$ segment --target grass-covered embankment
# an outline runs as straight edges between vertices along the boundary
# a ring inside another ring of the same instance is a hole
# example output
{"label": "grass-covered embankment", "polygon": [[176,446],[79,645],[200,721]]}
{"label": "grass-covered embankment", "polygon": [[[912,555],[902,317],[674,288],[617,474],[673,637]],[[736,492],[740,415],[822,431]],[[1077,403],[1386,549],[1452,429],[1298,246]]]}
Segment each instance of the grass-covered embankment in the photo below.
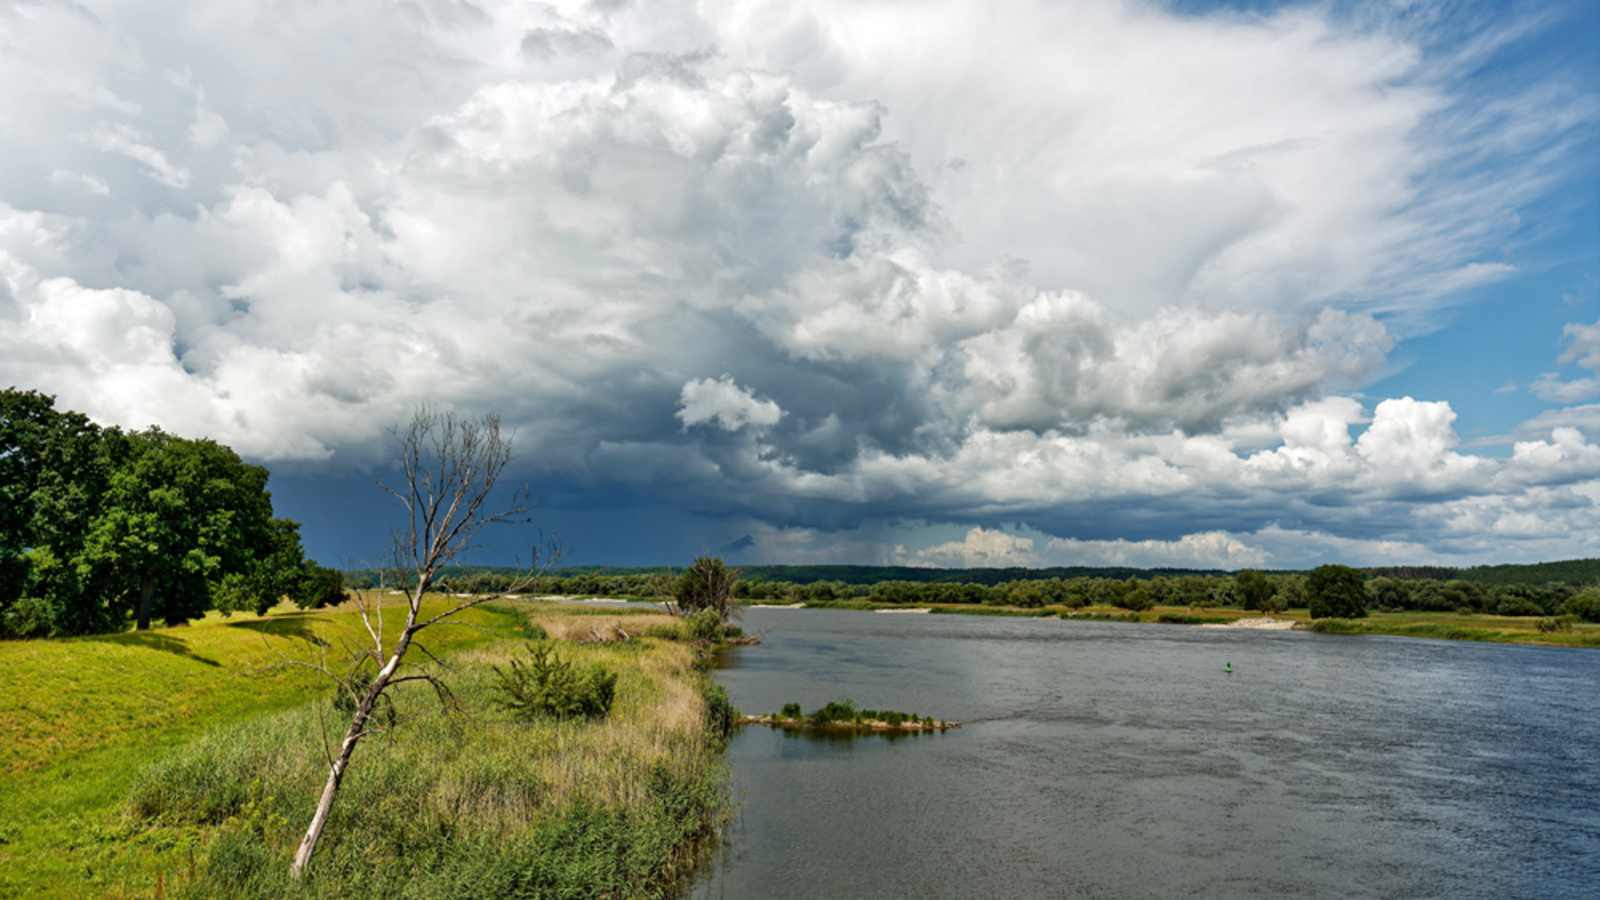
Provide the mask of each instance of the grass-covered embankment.
{"label": "grass-covered embankment", "polygon": [[[323,735],[336,742],[343,729],[321,676],[293,668],[250,674],[286,654],[305,659],[311,645],[280,632],[315,636],[337,648],[365,636],[352,610],[289,614],[90,640],[0,644],[0,662],[13,677],[13,689],[0,703],[0,734],[28,738],[4,743],[5,798],[0,814],[0,897],[279,897],[289,895],[288,864],[326,773]],[[371,736],[359,747],[316,861],[295,896],[498,897],[654,896],[683,872],[725,812],[725,787],[692,648],[679,643],[644,638],[593,646],[560,640],[560,655],[579,665],[601,663],[618,674],[615,704],[604,720],[521,721],[495,703],[493,665],[503,665],[526,645],[513,637],[527,617],[552,635],[586,635],[624,617],[609,609],[601,620],[580,609],[532,603],[522,610],[480,608],[468,620],[503,637],[468,628],[437,628],[426,645],[448,660],[457,707],[447,713],[425,684],[398,692],[399,715],[390,733]],[[627,616],[634,634],[652,623]]]}
{"label": "grass-covered embankment", "polygon": [[1541,623],[1549,623],[1551,619],[1464,614],[1403,612],[1393,613],[1376,612],[1363,619],[1322,619],[1309,622],[1306,627],[1313,631],[1332,634],[1377,634],[1442,639],[1600,648],[1600,624],[1564,621],[1565,630],[1541,630]]}
{"label": "grass-covered embankment", "polygon": [[[1566,622],[1567,630],[1541,631],[1542,617],[1409,611],[1401,612],[1371,612],[1367,618],[1352,620],[1318,620],[1314,625],[1305,609],[1274,612],[1272,618],[1294,621],[1298,627],[1325,633],[1382,634],[1426,638],[1600,648],[1600,623]],[[933,613],[1039,618],[1056,617],[1075,620],[1185,624],[1223,624],[1261,617],[1261,613],[1229,607],[1195,608],[1160,606],[1144,611],[1132,611],[1106,606],[1071,608],[1054,606],[1022,607],[981,604],[948,604],[930,603],[898,604],[857,599],[807,603],[805,607],[873,611],[893,611],[911,607],[927,609]]]}

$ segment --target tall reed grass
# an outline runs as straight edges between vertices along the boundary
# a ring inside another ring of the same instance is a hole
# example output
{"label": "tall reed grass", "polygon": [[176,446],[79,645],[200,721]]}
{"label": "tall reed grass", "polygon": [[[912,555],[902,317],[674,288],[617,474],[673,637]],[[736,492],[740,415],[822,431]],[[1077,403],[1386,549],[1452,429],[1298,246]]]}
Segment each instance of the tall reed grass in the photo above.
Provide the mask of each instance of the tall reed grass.
{"label": "tall reed grass", "polygon": [[[660,897],[685,875],[728,815],[726,776],[690,648],[669,642],[636,638],[607,644],[562,643],[561,654],[583,665],[600,664],[618,674],[615,704],[603,720],[521,721],[496,703],[493,669],[524,653],[524,643],[505,641],[467,651],[451,661],[452,703],[443,707],[429,690],[400,691],[395,698],[399,720],[390,733],[369,737],[356,752],[319,852],[302,884],[289,881],[289,861],[327,771],[325,741],[337,740],[344,728],[331,702],[320,702],[215,731],[153,763],[139,778],[126,803],[129,822],[148,829],[201,829],[208,841],[193,874],[178,870],[165,880],[168,897],[341,898],[361,896],[408,898]],[[541,612],[532,618],[553,637],[613,624],[634,635],[634,622],[597,622],[587,615],[569,629],[566,616]]]}

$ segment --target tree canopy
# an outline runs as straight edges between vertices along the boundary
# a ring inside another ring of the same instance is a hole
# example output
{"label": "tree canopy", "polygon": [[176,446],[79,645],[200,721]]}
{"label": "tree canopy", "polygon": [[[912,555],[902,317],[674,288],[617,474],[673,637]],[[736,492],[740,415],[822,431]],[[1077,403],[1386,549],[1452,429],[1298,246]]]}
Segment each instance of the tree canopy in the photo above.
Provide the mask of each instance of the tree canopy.
{"label": "tree canopy", "polygon": [[0,632],[25,637],[46,633],[79,634],[119,630],[132,618],[141,629],[157,618],[171,625],[199,617],[212,607],[262,612],[288,595],[304,606],[317,605],[342,593],[338,574],[303,559],[296,523],[273,517],[266,469],[245,463],[230,449],[213,441],[179,438],[157,429],[128,433],[115,428],[100,428],[78,413],[57,411],[50,395],[11,389],[0,393]]}
{"label": "tree canopy", "polygon": [[1358,618],[1367,616],[1365,605],[1367,595],[1365,581],[1361,571],[1350,567],[1339,565],[1325,565],[1312,570],[1306,578],[1305,586],[1308,596],[1310,616],[1314,619],[1331,617],[1346,618]]}

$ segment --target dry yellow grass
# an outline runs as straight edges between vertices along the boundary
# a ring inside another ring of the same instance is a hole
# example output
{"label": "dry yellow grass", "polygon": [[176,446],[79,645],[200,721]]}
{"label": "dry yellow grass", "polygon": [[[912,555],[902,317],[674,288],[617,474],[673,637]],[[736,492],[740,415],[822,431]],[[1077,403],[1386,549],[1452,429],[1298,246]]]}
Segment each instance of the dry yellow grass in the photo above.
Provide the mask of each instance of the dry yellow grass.
{"label": "dry yellow grass", "polygon": [[[630,807],[647,802],[648,776],[658,765],[673,769],[710,762],[703,755],[690,749],[701,745],[705,711],[689,646],[658,640],[622,643],[614,634],[636,635],[651,625],[672,625],[675,620],[666,615],[564,616],[540,611],[531,618],[561,643],[558,651],[562,658],[580,665],[599,663],[620,675],[612,713],[600,722],[481,720],[482,758],[494,758],[514,748],[524,765],[539,773],[539,789],[502,792],[491,798],[469,779],[442,784],[435,798],[442,810],[467,807],[497,830],[523,827],[542,810],[578,798],[608,806]],[[525,651],[523,642],[504,642],[467,651],[457,659],[482,675],[490,667],[505,667]],[[597,633],[616,643],[583,643]]]}

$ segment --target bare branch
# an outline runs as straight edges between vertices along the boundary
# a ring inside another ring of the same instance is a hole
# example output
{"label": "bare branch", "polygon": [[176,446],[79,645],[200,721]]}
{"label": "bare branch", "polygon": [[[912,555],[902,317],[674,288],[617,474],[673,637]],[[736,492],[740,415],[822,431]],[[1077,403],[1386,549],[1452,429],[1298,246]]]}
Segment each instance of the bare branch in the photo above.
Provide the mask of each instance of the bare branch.
{"label": "bare branch", "polygon": [[[416,681],[428,681],[447,711],[457,706],[448,685],[435,674],[404,659],[413,645],[439,667],[449,668],[415,638],[423,629],[440,624],[477,626],[452,619],[469,608],[522,591],[564,555],[555,539],[535,545],[529,567],[517,576],[505,592],[459,602],[425,620],[421,618],[422,601],[443,566],[460,563],[463,555],[480,546],[479,535],[487,526],[522,522],[535,507],[525,486],[514,491],[505,507],[490,508],[498,484],[512,458],[510,441],[502,437],[497,417],[466,418],[419,407],[406,430],[390,429],[398,445],[404,487],[377,482],[403,510],[403,520],[393,532],[389,569],[379,573],[379,586],[369,605],[366,592],[356,591],[358,610],[374,648],[352,655],[347,677],[341,680],[324,666],[313,666],[339,683],[355,702],[354,715],[336,752],[330,753],[329,773],[315,812],[294,857],[290,873],[298,879],[312,859],[357,743],[372,732],[372,716],[382,703],[394,709],[384,692],[391,687]],[[394,585],[406,588],[407,610],[392,649],[385,651],[383,600],[392,574]],[[379,664],[376,674],[363,686],[353,679],[368,656]]]}

